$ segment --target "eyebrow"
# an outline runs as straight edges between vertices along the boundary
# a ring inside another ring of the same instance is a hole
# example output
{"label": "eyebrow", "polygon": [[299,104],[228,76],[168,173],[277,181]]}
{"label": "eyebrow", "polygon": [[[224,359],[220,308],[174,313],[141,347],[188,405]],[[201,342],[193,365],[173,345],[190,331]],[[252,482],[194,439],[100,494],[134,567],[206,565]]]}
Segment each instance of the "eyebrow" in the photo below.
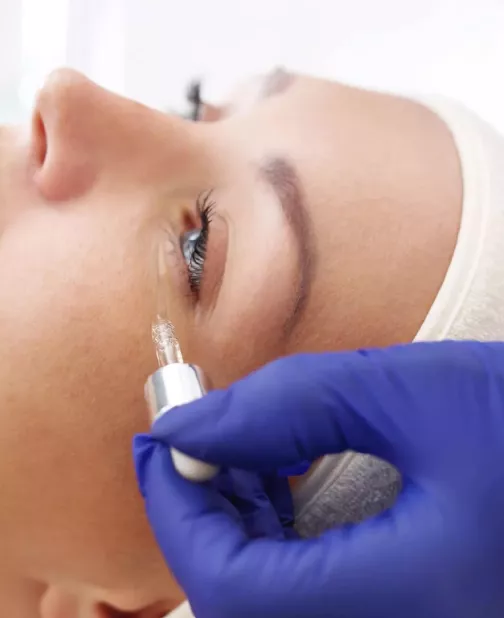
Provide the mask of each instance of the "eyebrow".
{"label": "eyebrow", "polygon": [[294,76],[282,68],[276,68],[265,76],[261,88],[261,94],[262,98],[266,98],[283,93],[291,85],[294,80]]}
{"label": "eyebrow", "polygon": [[299,274],[296,293],[292,309],[285,319],[283,329],[285,335],[289,334],[299,320],[305,308],[310,292],[316,264],[316,254],[312,228],[312,223],[303,198],[299,177],[294,167],[284,158],[273,158],[261,164],[259,170],[261,178],[271,187],[278,197],[282,210],[296,242],[299,266]]}

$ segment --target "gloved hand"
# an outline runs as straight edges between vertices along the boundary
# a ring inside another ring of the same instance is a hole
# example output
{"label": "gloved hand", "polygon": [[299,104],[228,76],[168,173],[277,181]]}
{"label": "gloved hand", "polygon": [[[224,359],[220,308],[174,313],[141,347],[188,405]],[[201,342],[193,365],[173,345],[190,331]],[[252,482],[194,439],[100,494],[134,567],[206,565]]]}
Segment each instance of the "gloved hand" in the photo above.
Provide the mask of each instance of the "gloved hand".
{"label": "gloved hand", "polygon": [[[286,478],[275,473],[259,474],[244,470],[223,468],[209,483],[219,501],[219,507],[223,510],[241,527],[248,538],[268,537],[282,539],[299,538],[294,529],[294,512],[291,492]],[[158,450],[165,451],[166,446],[147,435],[137,435],[134,441],[134,452],[137,468],[143,471],[145,462],[160,456],[164,458],[164,452],[160,455],[154,452]],[[166,508],[170,508],[175,495],[171,490],[165,493]]]}
{"label": "gloved hand", "polygon": [[[138,479],[144,495],[148,516],[163,554],[186,593],[197,618],[421,618],[502,618],[504,611],[504,344],[448,343],[416,344],[383,350],[294,356],[273,363],[223,391],[214,391],[201,400],[168,413],[153,427],[152,436],[159,446],[137,461]],[[220,496],[211,485],[188,483],[173,470],[168,445],[211,463],[263,472],[350,448],[386,459],[402,471],[404,487],[396,505],[388,512],[356,526],[334,529],[314,540],[252,539],[221,504]]]}

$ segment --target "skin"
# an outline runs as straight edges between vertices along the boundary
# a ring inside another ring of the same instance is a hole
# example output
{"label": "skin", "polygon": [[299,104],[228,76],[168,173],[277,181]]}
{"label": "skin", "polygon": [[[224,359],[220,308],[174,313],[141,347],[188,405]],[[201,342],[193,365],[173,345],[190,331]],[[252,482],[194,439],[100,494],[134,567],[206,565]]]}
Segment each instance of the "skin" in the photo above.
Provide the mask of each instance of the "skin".
{"label": "skin", "polygon": [[[77,73],[65,69],[50,76],[37,98],[31,128],[0,128],[0,459],[2,506],[0,510],[0,607],[11,618],[89,618],[121,616],[124,611],[142,618],[155,618],[183,599],[153,543],[135,481],[130,448],[132,435],[149,428],[142,384],[157,365],[149,335],[152,320],[162,306],[175,325],[185,359],[204,367],[215,386],[222,387],[277,356],[303,351],[332,350],[410,341],[420,326],[442,282],[455,245],[462,197],[458,158],[448,130],[434,114],[416,103],[320,80],[277,73],[239,92],[229,106],[201,108],[201,123],[168,116],[102,90]],[[313,259],[303,303],[286,328],[285,321],[298,295],[300,254],[277,195],[257,170],[262,164],[283,157],[296,172],[296,187],[305,209]],[[212,189],[215,203],[201,288],[197,296],[188,287],[186,266],[178,247],[180,235],[199,224],[194,204],[200,193]],[[161,255],[166,273],[159,279],[157,264]]]}

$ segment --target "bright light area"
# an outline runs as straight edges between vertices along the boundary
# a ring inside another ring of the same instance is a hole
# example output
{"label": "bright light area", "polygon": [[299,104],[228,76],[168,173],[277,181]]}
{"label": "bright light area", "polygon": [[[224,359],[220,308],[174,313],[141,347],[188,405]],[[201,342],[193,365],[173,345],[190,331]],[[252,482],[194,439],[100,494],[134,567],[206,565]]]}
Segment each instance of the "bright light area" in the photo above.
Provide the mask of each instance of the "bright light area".
{"label": "bright light area", "polygon": [[24,112],[31,108],[34,96],[47,74],[55,67],[65,64],[67,45],[68,21],[68,0],[22,0],[22,53],[21,58],[22,68],[19,86],[19,99]]}
{"label": "bright light area", "polygon": [[72,66],[107,88],[162,109],[177,108],[183,103],[184,88],[191,78],[203,76],[205,97],[215,100],[249,74],[283,64],[292,69],[368,87],[401,92],[438,93],[460,100],[504,131],[504,85],[501,78],[504,59],[504,0],[328,0],[256,0],[252,2],[231,0],[0,0],[0,121],[24,115],[31,107],[34,95],[47,73],[60,65]]}

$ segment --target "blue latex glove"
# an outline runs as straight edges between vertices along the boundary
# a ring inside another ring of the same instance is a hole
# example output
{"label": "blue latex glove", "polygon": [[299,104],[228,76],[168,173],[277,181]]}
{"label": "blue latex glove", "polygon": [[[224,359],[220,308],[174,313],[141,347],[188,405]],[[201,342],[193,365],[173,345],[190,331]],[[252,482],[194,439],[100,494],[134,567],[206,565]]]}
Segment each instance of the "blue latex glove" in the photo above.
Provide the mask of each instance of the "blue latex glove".
{"label": "blue latex glove", "polygon": [[504,344],[488,344],[447,342],[352,353],[295,356],[277,361],[232,386],[166,415],[152,429],[156,440],[211,463],[257,471],[270,470],[350,448],[388,460],[403,472],[404,490],[391,511],[357,526],[334,529],[315,540],[252,539],[221,504],[220,495],[209,485],[196,485],[182,479],[173,469],[168,448],[156,448],[139,460],[137,470],[151,524],[168,564],[186,592],[197,618],[414,618],[495,618],[504,616]]}
{"label": "blue latex glove", "polygon": [[[275,473],[259,474],[244,470],[234,469],[222,469],[216,478],[211,480],[209,485],[219,501],[219,507],[228,514],[250,539],[263,537],[283,539],[299,538],[294,529],[294,517],[292,497],[287,479]],[[137,435],[134,441],[134,453],[137,469],[144,471],[146,463],[154,459],[165,459],[166,446],[148,435]],[[171,501],[175,499],[174,488],[166,492],[167,508],[170,508]]]}

